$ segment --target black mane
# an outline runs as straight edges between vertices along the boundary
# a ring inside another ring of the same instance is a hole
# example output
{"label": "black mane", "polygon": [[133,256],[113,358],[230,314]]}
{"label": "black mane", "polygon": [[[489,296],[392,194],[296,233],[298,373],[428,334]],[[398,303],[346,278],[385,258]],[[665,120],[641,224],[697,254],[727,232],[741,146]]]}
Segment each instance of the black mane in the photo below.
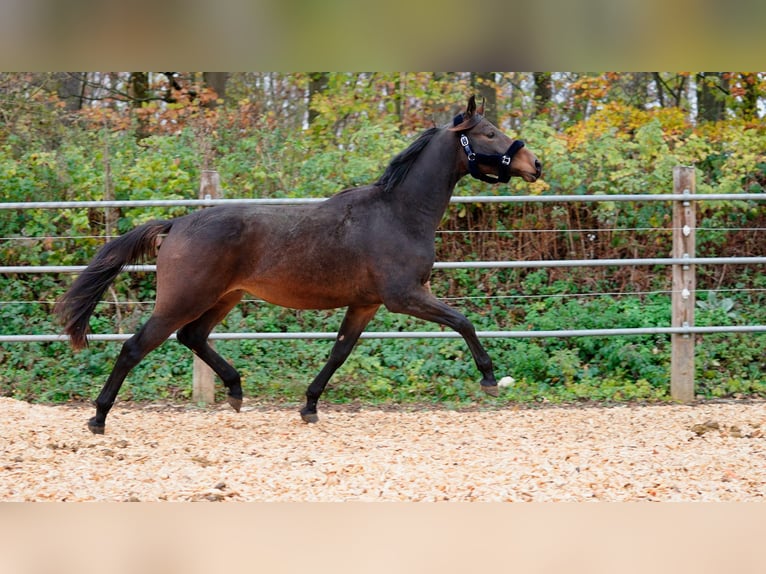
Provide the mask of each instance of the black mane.
{"label": "black mane", "polygon": [[414,162],[433,137],[440,129],[436,127],[432,127],[424,132],[407,148],[394,157],[382,175],[375,184],[383,189],[387,192],[399,185],[405,178],[409,170]]}

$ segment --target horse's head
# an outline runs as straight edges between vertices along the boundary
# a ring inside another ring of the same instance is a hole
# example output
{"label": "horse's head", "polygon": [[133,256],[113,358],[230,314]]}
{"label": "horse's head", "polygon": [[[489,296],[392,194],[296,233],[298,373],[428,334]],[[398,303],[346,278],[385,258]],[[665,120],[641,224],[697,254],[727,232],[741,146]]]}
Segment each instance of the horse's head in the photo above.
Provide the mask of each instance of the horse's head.
{"label": "horse's head", "polygon": [[526,182],[535,182],[541,175],[541,163],[533,153],[526,148],[521,140],[513,140],[503,133],[483,116],[483,105],[477,109],[475,97],[471,96],[465,111],[455,117],[452,127],[448,129],[459,134],[461,146],[465,153],[462,159],[465,171],[474,177],[490,183],[507,183],[512,176],[522,177]]}

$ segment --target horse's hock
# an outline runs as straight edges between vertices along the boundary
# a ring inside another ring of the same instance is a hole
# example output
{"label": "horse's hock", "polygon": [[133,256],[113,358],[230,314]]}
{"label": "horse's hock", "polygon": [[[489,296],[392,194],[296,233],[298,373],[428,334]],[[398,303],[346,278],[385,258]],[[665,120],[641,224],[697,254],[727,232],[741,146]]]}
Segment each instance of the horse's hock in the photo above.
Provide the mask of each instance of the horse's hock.
{"label": "horse's hock", "polygon": [[460,411],[423,407],[382,408],[327,405],[320,423],[308,426],[295,417],[294,408],[258,405],[246,399],[239,414],[224,404],[206,409],[167,405],[136,406],[120,402],[114,411],[108,435],[83,433],[82,419],[89,406],[43,406],[0,397],[0,415],[5,425],[0,450],[4,470],[0,475],[0,500],[5,501],[394,501],[763,501],[766,496],[766,401],[734,401],[711,404],[598,407],[547,407]]}

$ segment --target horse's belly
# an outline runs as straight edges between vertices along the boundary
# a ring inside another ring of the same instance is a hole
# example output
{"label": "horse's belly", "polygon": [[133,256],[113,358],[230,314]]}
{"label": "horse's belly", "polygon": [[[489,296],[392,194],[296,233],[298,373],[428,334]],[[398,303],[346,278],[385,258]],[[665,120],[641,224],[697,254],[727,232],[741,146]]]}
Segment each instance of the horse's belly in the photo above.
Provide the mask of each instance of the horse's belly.
{"label": "horse's belly", "polygon": [[296,293],[287,293],[283,291],[254,290],[253,294],[267,302],[284,307],[296,309],[329,309],[348,306],[351,303],[345,299],[337,297],[319,297],[314,295],[308,296]]}
{"label": "horse's belly", "polygon": [[335,247],[325,242],[310,242],[301,235],[298,239],[284,240],[276,247],[259,249],[260,254],[243,265],[243,272],[238,281],[239,287],[273,304],[296,309],[326,309],[366,304],[380,303],[375,274],[370,270],[369,256],[356,249]]}
{"label": "horse's belly", "polygon": [[315,281],[309,283],[303,282],[284,282],[273,284],[260,281],[244,287],[246,291],[270,303],[284,307],[299,309],[328,309],[365,304],[380,304],[379,298],[365,290],[349,284],[342,284],[337,281],[326,283]]}

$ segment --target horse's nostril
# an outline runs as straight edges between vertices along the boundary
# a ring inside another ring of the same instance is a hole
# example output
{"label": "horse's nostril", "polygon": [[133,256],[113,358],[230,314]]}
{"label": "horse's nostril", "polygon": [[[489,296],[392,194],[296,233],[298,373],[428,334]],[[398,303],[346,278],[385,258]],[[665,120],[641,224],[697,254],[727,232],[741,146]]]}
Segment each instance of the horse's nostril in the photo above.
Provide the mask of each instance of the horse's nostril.
{"label": "horse's nostril", "polygon": [[542,165],[540,161],[536,159],[535,162],[535,167],[538,174],[538,175],[541,174],[542,169]]}

